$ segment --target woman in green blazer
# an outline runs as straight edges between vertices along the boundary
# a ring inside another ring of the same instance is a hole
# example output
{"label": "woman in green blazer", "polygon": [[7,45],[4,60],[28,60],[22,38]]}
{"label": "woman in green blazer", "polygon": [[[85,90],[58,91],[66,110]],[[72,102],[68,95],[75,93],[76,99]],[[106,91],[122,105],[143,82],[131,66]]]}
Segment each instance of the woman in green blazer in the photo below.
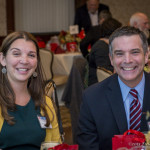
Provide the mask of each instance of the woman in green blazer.
{"label": "woman in green blazer", "polygon": [[56,114],[52,103],[51,99],[46,96],[44,88],[44,83],[41,68],[41,63],[39,53],[39,48],[35,38],[30,34],[26,32],[13,32],[6,37],[3,42],[0,51],[0,106],[0,149],[22,150],[26,149],[30,150],[39,150],[42,142],[45,141],[61,142],[60,137]]}

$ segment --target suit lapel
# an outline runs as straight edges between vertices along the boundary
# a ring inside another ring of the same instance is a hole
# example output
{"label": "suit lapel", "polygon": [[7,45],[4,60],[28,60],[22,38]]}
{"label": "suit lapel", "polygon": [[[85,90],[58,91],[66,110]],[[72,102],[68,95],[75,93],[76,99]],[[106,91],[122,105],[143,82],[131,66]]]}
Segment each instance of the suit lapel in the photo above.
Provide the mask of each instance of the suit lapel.
{"label": "suit lapel", "polygon": [[150,113],[150,75],[146,73],[145,74],[145,87],[144,91],[143,106],[142,111],[141,126],[141,131],[147,131],[148,130],[147,126],[147,122],[150,121],[150,117],[147,121],[146,118],[146,112],[149,111]]}
{"label": "suit lapel", "polygon": [[84,16],[87,17],[83,20],[86,20],[86,24],[90,25],[88,26],[92,26],[92,25],[89,13],[88,14],[88,10],[86,6],[84,6],[84,11],[86,15]]}
{"label": "suit lapel", "polygon": [[89,13],[88,13],[86,21],[88,22],[89,26],[92,26],[92,24]]}
{"label": "suit lapel", "polygon": [[120,87],[118,81],[118,76],[116,75],[114,75],[112,80],[108,86],[109,89],[108,90],[107,94],[108,100],[110,104],[113,114],[116,120],[116,122],[118,126],[120,133],[121,134],[122,134],[128,129],[126,115],[124,106],[121,92]]}

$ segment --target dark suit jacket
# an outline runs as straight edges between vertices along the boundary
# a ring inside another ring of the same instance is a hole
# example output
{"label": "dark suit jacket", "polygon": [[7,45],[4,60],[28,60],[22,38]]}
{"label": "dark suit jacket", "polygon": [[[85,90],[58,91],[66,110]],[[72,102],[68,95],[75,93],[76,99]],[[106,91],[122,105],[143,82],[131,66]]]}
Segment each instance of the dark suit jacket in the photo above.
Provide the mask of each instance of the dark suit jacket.
{"label": "dark suit jacket", "polygon": [[[95,84],[87,89],[84,93],[83,96],[83,102],[81,106],[79,124],[79,130],[77,140],[78,145],[79,143],[79,150],[111,150],[112,148],[112,138],[113,136],[118,134],[122,134],[128,129],[126,115],[122,98],[122,96],[120,88],[118,81],[117,74],[115,74],[100,83]],[[144,95],[142,112],[143,112],[141,120],[141,131],[146,131],[148,130],[147,126],[147,122],[145,118],[145,114],[144,112],[150,111],[150,75],[146,73],[145,74],[145,88]]]}
{"label": "dark suit jacket", "polygon": [[[87,32],[90,28],[92,26],[91,23],[90,17],[88,11],[86,4],[82,6],[76,10],[75,19],[74,24],[75,24],[79,25],[79,29],[80,31],[83,26],[84,29],[86,34]],[[98,9],[98,13],[99,15],[100,11],[105,10],[109,10],[109,7],[103,4],[100,4]]]}

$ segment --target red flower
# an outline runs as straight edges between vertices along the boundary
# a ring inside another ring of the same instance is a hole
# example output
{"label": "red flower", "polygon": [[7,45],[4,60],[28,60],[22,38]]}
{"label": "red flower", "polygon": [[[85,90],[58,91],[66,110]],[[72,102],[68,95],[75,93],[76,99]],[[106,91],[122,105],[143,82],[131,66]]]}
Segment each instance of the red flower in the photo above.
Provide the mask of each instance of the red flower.
{"label": "red flower", "polygon": [[85,32],[84,29],[81,29],[80,33],[76,36],[80,37],[82,40],[85,36]]}
{"label": "red flower", "polygon": [[46,46],[44,41],[39,41],[38,44],[39,48],[45,48],[45,46]]}

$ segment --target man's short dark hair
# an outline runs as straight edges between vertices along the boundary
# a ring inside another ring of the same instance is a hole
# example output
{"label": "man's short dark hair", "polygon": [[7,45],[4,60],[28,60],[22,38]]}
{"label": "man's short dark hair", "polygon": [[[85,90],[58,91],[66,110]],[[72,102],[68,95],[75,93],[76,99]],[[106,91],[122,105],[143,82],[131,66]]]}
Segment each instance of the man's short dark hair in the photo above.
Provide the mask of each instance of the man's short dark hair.
{"label": "man's short dark hair", "polygon": [[113,17],[112,16],[112,15],[110,11],[108,10],[102,10],[99,14],[99,20],[103,19],[106,20]]}
{"label": "man's short dark hair", "polygon": [[101,37],[104,38],[102,37],[106,38],[110,38],[108,37],[118,28],[122,26],[122,24],[117,20],[113,18],[110,18],[106,20],[102,23],[101,28]]}
{"label": "man's short dark hair", "polygon": [[139,35],[140,38],[142,43],[142,47],[144,51],[144,55],[148,50],[148,44],[147,39],[144,33],[137,28],[129,26],[124,26],[122,27],[121,27],[114,31],[109,38],[109,52],[112,57],[113,54],[112,43],[115,38],[123,36],[128,36]]}

